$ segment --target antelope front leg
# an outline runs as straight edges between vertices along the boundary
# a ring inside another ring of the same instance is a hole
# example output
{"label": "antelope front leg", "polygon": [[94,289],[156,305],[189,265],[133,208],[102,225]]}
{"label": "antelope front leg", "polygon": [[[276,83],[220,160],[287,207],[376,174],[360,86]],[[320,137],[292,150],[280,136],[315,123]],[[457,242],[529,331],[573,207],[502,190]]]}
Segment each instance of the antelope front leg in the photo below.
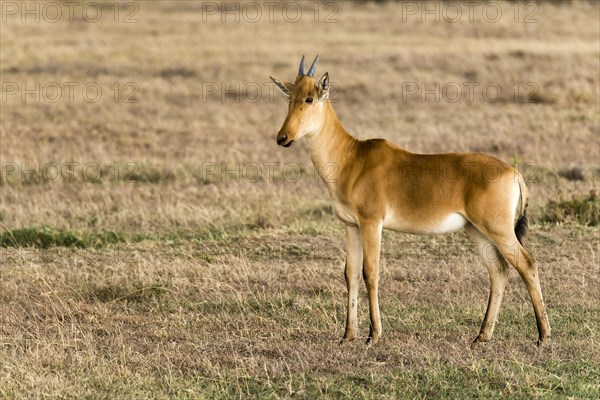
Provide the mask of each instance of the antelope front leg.
{"label": "antelope front leg", "polygon": [[345,271],[345,277],[348,291],[347,306],[347,316],[345,333],[342,342],[355,339],[357,337],[358,327],[357,313],[358,303],[358,296],[360,269],[363,259],[363,253],[360,232],[358,227],[346,225],[346,237],[347,249]]}
{"label": "antelope front leg", "polygon": [[377,343],[381,336],[382,330],[378,299],[379,262],[381,247],[381,243],[382,227],[380,223],[370,223],[361,225],[361,234],[363,249],[363,274],[368,293],[370,317],[370,332],[367,342],[368,346]]}

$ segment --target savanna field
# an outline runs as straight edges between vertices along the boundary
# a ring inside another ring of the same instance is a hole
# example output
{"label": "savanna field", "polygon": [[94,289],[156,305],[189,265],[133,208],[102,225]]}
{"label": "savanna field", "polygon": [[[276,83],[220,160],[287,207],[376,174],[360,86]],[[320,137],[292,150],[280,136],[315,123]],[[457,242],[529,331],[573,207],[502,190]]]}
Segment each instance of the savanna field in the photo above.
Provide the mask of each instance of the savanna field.
{"label": "savanna field", "polygon": [[[0,153],[0,398],[402,398],[558,398],[595,399],[600,397],[600,287],[599,246],[600,200],[600,5],[594,1],[483,2],[470,11],[465,3],[428,2],[346,2],[228,3],[191,1],[91,2],[1,1],[0,34],[1,128]],[[552,334],[550,343],[538,351],[535,320],[529,296],[519,275],[512,270],[492,342],[473,347],[488,301],[489,278],[474,246],[463,231],[443,236],[415,236],[385,231],[380,276],[380,298],[384,336],[373,348],[363,346],[370,326],[364,285],[359,294],[360,340],[339,347],[345,326],[344,227],[332,213],[328,191],[314,170],[302,139],[289,148],[277,146],[275,137],[288,111],[286,102],[268,76],[293,81],[303,53],[310,61],[320,53],[317,77],[328,70],[333,88],[331,99],[344,126],[358,138],[384,137],[411,151],[427,153],[476,151],[491,154],[520,169],[529,187],[530,232],[526,246],[538,262]]]}

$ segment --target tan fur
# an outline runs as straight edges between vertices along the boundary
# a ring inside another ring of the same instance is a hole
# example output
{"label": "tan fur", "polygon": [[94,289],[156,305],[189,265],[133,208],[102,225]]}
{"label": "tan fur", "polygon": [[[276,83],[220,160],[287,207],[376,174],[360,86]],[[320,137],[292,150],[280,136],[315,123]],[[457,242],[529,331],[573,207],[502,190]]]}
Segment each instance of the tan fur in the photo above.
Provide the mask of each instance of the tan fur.
{"label": "tan fur", "polygon": [[[346,226],[347,249],[346,280],[348,291],[348,312],[344,341],[357,338],[357,295],[361,270],[368,290],[371,327],[367,343],[377,343],[382,331],[378,300],[378,275],[382,228],[416,234],[442,233],[464,227],[477,245],[490,274],[491,291],[487,311],[480,332],[474,342],[488,341],[491,337],[508,274],[508,262],[518,271],[529,290],[536,317],[540,344],[550,336],[550,329],[543,302],[537,266],[532,258],[518,242],[514,232],[515,213],[520,198],[522,210],[528,196],[523,178],[517,170],[492,156],[476,153],[414,154],[382,139],[358,140],[346,132],[339,121],[328,98],[327,73],[317,82],[310,76],[298,76],[293,84],[284,82],[290,98],[288,114],[278,134],[278,144],[289,145],[305,135],[313,163],[328,188],[336,215]],[[305,103],[308,97],[313,98],[313,104]]]}

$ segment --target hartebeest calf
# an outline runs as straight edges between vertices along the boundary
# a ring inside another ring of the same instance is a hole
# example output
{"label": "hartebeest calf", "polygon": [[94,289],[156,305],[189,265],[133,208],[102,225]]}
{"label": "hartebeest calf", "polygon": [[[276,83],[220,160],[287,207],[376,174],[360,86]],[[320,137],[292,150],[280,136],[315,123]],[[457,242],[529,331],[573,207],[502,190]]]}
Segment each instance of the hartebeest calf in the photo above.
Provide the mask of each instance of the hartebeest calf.
{"label": "hartebeest calf", "polygon": [[[381,338],[382,330],[378,299],[378,272],[383,228],[414,234],[440,234],[464,229],[476,244],[489,273],[491,289],[486,313],[476,342],[485,342],[491,339],[509,272],[509,263],[518,271],[528,290],[533,304],[539,335],[538,346],[550,337],[550,328],[542,296],[537,265],[521,244],[528,227],[526,214],[527,190],[524,180],[518,170],[491,156],[478,153],[414,154],[384,139],[358,140],[349,134],[341,124],[329,101],[330,83],[327,72],[317,82],[314,78],[318,55],[308,72],[304,73],[304,56],[301,61],[298,75],[293,83],[272,79],[289,100],[288,114],[277,136],[277,144],[287,147],[302,137],[306,137],[312,162],[327,186],[332,200],[334,213],[345,224],[347,245],[345,275],[348,293],[346,327],[342,342],[357,338],[357,298],[361,268],[368,292],[370,319],[370,331],[367,344],[374,344]],[[514,223],[518,209],[518,221]]]}

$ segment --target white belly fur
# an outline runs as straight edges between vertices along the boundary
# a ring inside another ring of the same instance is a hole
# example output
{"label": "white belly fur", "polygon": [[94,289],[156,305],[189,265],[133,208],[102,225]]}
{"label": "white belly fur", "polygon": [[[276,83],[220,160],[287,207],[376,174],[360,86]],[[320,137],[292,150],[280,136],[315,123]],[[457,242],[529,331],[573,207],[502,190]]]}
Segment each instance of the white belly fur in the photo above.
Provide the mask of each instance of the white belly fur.
{"label": "white belly fur", "polygon": [[460,213],[452,213],[448,214],[443,218],[433,221],[426,222],[424,221],[418,223],[410,222],[396,216],[393,212],[389,211],[384,220],[383,228],[409,233],[422,234],[440,234],[454,232],[460,230],[466,225],[467,221]]}
{"label": "white belly fur", "polygon": [[432,231],[432,233],[446,233],[453,232],[457,231],[461,229],[466,225],[467,221],[461,214],[455,213],[450,213],[446,218],[441,221],[439,225],[435,227]]}

